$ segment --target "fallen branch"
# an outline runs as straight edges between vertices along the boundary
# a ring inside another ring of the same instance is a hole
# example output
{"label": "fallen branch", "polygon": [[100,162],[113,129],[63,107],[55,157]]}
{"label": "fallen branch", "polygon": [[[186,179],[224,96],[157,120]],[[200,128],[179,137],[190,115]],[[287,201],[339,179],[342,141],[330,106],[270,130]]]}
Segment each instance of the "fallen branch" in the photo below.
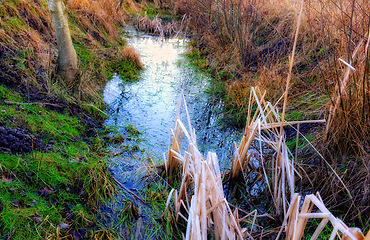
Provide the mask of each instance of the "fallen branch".
{"label": "fallen branch", "polygon": [[115,178],[112,176],[113,179],[121,188],[129,193],[134,197],[135,197],[143,203],[145,204],[145,201],[143,200],[130,190],[127,188],[122,184]]}

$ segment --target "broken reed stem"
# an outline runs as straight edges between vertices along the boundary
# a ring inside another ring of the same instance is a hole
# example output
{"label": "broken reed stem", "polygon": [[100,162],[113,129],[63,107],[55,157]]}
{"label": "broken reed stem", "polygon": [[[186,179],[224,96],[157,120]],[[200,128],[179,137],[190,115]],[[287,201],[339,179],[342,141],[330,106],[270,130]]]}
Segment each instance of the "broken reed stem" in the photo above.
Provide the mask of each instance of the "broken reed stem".
{"label": "broken reed stem", "polygon": [[[286,229],[286,240],[300,240],[304,235],[304,231],[308,221],[312,218],[314,219],[321,218],[322,220],[320,224],[317,227],[314,233],[311,238],[312,240],[316,240],[329,221],[330,221],[333,227],[330,239],[334,239],[336,235],[339,235],[339,230],[342,234],[343,239],[348,240],[361,240],[365,239],[360,229],[356,228],[349,228],[344,222],[337,218],[327,209],[322,200],[318,192],[317,195],[310,194],[306,196],[300,211],[299,210],[301,196],[296,193],[294,193],[290,204],[282,226],[278,235],[276,239],[279,239],[284,228]],[[314,206],[318,207],[319,212],[313,214],[312,211]]]}
{"label": "broken reed stem", "polygon": [[302,0],[301,3],[300,12],[298,18],[297,27],[296,31],[295,36],[292,53],[291,57],[289,59],[289,70],[287,78],[286,86],[283,105],[283,109],[281,119],[281,124],[280,135],[283,135],[283,125],[285,118],[286,107],[287,103],[288,93],[290,87],[290,83],[292,72],[293,65],[296,47],[297,42],[299,33],[300,23],[301,25],[301,20],[303,9],[304,0]]}
{"label": "broken reed stem", "polygon": [[[246,229],[241,229],[239,222],[239,215],[232,212],[224,196],[220,169],[219,168],[217,156],[215,153],[208,153],[206,160],[204,160],[196,145],[195,132],[191,126],[190,119],[185,100],[182,95],[180,101],[184,100],[185,109],[190,130],[186,129],[184,125],[179,118],[179,113],[177,114],[176,129],[181,130],[188,140],[188,149],[183,155],[175,143],[171,145],[170,150],[173,157],[178,159],[180,164],[182,161],[182,179],[179,192],[177,190],[171,191],[171,195],[174,191],[174,202],[177,221],[179,216],[183,218],[187,221],[186,239],[202,239],[206,240],[211,234],[217,239],[243,239],[248,234]],[[167,198],[166,206],[168,206],[171,196]],[[170,158],[164,160],[168,162]],[[169,163],[165,164],[169,167]]]}

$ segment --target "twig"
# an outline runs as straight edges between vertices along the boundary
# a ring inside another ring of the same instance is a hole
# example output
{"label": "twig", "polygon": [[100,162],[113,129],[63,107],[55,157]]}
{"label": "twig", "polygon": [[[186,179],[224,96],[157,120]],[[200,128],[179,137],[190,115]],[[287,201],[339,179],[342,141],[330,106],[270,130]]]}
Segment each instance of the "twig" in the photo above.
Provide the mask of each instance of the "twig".
{"label": "twig", "polygon": [[130,190],[127,188],[122,184],[115,178],[112,176],[113,179],[121,188],[129,193],[134,197],[135,197],[143,203],[145,204],[145,201],[143,200]]}
{"label": "twig", "polygon": [[92,104],[83,104],[81,105],[89,106],[94,108],[103,114],[107,116],[109,115],[103,111]]}
{"label": "twig", "polygon": [[312,120],[294,121],[286,122],[286,121],[282,123],[283,122],[278,122],[263,124],[261,126],[261,130],[265,130],[274,128],[278,127],[282,125],[285,126],[289,126],[297,124],[307,124],[322,123],[326,123],[326,120],[324,119],[320,119],[322,120]]}
{"label": "twig", "polygon": [[61,105],[49,103],[43,102],[32,102],[28,103],[16,102],[8,101],[4,101],[4,103],[11,105],[46,105],[54,107],[62,107]]}
{"label": "twig", "polygon": [[17,228],[18,227],[15,227],[10,234],[7,239],[8,240],[10,240],[12,236],[15,232]]}
{"label": "twig", "polygon": [[142,226],[142,222],[143,222],[141,215],[142,215],[142,211],[140,205],[139,208],[139,216],[140,216],[137,222],[136,229],[135,233],[134,240],[138,240],[139,238],[140,230]]}

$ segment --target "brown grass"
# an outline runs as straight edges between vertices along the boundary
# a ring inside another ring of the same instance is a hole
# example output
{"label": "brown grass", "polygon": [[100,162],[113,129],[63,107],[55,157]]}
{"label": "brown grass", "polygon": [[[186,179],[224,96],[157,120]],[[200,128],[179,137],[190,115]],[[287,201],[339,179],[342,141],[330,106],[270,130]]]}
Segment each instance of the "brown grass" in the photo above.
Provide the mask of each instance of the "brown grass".
{"label": "brown grass", "polygon": [[[324,116],[327,120],[325,129],[317,128],[315,145],[323,154],[325,158],[315,155],[305,160],[302,169],[307,172],[312,180],[305,179],[311,189],[318,189],[317,185],[326,187],[321,192],[324,200],[331,206],[349,210],[344,216],[351,221],[356,219],[361,224],[368,224],[369,212],[368,204],[370,192],[366,186],[370,178],[369,162],[370,150],[369,134],[370,130],[369,31],[369,20],[370,4],[358,0],[306,1],[303,10],[300,35],[297,39],[295,60],[291,68],[291,79],[288,83],[289,97],[285,103],[276,100],[286,92],[287,77],[289,69],[289,53],[293,46],[293,34],[298,24],[297,17],[299,10],[299,2],[290,0],[280,1],[254,1],[180,0],[174,1],[180,13],[189,14],[199,50],[206,58],[207,66],[214,70],[219,88],[214,91],[224,97],[226,106],[239,122],[240,126],[244,124],[243,116],[247,116],[249,92],[250,86],[257,86],[267,92],[263,100],[278,103],[276,111],[283,108],[286,113],[283,118],[288,117],[292,111],[299,112],[308,120],[318,116]],[[232,168],[234,172],[233,178],[240,176],[241,168],[245,171],[244,175],[248,176],[248,172],[253,170],[248,166],[248,154],[240,162],[236,161]],[[246,125],[245,142],[254,134],[254,125]],[[349,199],[347,194],[351,195],[354,199]],[[243,150],[238,149],[239,156]]]}
{"label": "brown grass", "polygon": [[132,46],[126,46],[120,51],[119,52],[118,56],[119,54],[120,59],[123,59],[134,65],[136,68],[140,69],[144,69],[144,67],[140,59],[140,56]]}
{"label": "brown grass", "polygon": [[[123,11],[117,11],[116,6],[117,8],[117,1],[111,0],[88,1],[86,0],[81,1],[79,0],[67,0],[67,6],[75,11],[80,11],[79,18],[85,18],[89,19],[90,23],[96,27],[96,28],[104,30],[108,32],[111,37],[117,38],[118,34],[115,26],[118,24],[123,24],[125,19],[127,15],[125,15]],[[81,22],[86,22],[86,20],[81,20]]]}

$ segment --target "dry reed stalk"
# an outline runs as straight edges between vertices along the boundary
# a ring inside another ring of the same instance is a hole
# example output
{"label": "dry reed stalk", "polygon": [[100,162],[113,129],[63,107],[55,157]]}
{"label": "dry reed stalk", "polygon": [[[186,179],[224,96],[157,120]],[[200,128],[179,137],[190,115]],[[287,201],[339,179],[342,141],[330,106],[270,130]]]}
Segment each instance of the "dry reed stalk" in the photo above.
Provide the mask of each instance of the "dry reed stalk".
{"label": "dry reed stalk", "polygon": [[182,21],[179,30],[176,23],[162,23],[162,21],[158,16],[158,14],[152,21],[146,14],[143,16],[137,16],[137,19],[135,28],[138,30],[147,32],[155,35],[159,35],[161,37],[176,35],[177,36],[182,30],[182,25],[184,21],[185,17],[184,17]]}
{"label": "dry reed stalk", "polygon": [[[267,144],[277,153],[273,170],[274,168],[275,173],[269,176],[264,169],[262,157],[262,165],[265,177],[265,180],[272,195],[277,213],[281,215],[282,207],[286,213],[285,204],[288,200],[285,188],[286,182],[289,187],[290,193],[294,192],[294,164],[289,158],[289,153],[285,143],[285,136],[280,134],[279,129],[281,121],[276,107],[263,99],[266,93],[261,94],[258,89],[252,88],[247,119],[247,126],[243,137],[239,146],[234,148],[234,157],[232,162],[232,166],[230,170],[230,175],[231,179],[235,179],[247,170],[251,156],[248,152],[250,148],[252,141],[256,139]],[[258,106],[252,118],[251,117],[251,109],[253,105]],[[248,169],[252,170],[251,165]],[[260,151],[263,152],[262,146]],[[270,186],[270,179],[272,183]]]}
{"label": "dry reed stalk", "polygon": [[167,156],[167,159],[164,159],[164,164],[166,172],[167,178],[168,176],[170,180],[171,179],[173,174],[174,174],[174,170],[179,168],[179,159],[176,155],[176,153],[180,153],[183,135],[183,133],[179,125],[180,123],[180,119],[181,102],[181,98],[184,96],[180,96],[178,103],[178,105],[176,117],[176,121],[174,130],[171,130],[172,135],[173,135],[172,139],[172,143],[170,142],[169,148]]}
{"label": "dry reed stalk", "polygon": [[[285,228],[287,240],[300,240],[304,235],[304,231],[306,226],[309,219],[315,219],[319,218],[322,219],[321,223],[317,227],[310,240],[314,240],[318,238],[320,234],[329,221],[332,225],[334,227],[329,240],[335,239],[338,234],[338,236],[342,235],[343,239],[350,240],[361,240],[365,239],[360,229],[356,228],[349,228],[344,222],[337,218],[327,209],[320,196],[318,192],[316,196],[312,194],[306,196],[304,200],[303,205],[300,207],[301,198],[299,194],[295,193],[292,198],[289,208],[284,220],[283,226],[281,230],[276,239],[280,238],[281,231]],[[318,210],[317,212],[312,212],[315,206]],[[299,208],[301,209],[299,212]]]}
{"label": "dry reed stalk", "polygon": [[[216,154],[209,152],[205,161],[197,147],[195,133],[191,126],[185,100],[184,103],[189,125],[188,130],[179,118],[180,112],[181,100],[182,96],[179,101],[174,134],[168,156],[166,166],[168,167],[171,161],[178,163],[182,162],[182,180],[179,191],[174,190],[174,201],[177,221],[180,216],[187,221],[187,227],[185,239],[207,239],[210,231],[216,239],[244,239],[246,235],[250,236],[246,229],[242,229],[238,223],[245,220],[240,218],[237,210],[232,212],[224,195],[222,183],[222,178]],[[181,140],[180,133],[186,136],[188,144],[187,152],[181,153],[181,148],[179,143]],[[169,197],[171,197],[172,191]],[[185,210],[186,214],[183,214]]]}
{"label": "dry reed stalk", "polygon": [[[191,198],[188,211],[186,239],[207,239],[208,233],[210,230],[216,239],[243,239],[247,233],[247,229],[241,229],[239,222],[238,215],[232,212],[223,193],[221,174],[218,164],[218,160],[215,153],[208,153],[207,159],[203,161],[203,158],[194,145],[190,145],[189,150],[193,153],[188,155],[189,157],[189,174],[192,178],[193,186],[194,189]],[[177,199],[181,198],[179,195]]]}
{"label": "dry reed stalk", "polygon": [[[356,70],[352,65],[351,67],[352,62],[348,63],[343,60],[339,58],[340,61],[346,65],[346,71],[342,80],[341,79],[337,85],[336,84],[336,89],[332,98],[333,99],[329,106],[328,107],[329,109],[327,119],[326,129],[326,133],[327,135],[334,126],[335,122],[334,123],[334,118],[338,115],[337,110],[338,112],[340,107],[339,105],[341,101],[345,98],[348,93],[348,89],[350,81],[350,76],[351,72]],[[363,44],[363,41],[360,41],[357,46],[352,55],[351,59],[354,61],[358,52]],[[369,39],[367,40],[370,40],[370,36],[369,34]]]}

